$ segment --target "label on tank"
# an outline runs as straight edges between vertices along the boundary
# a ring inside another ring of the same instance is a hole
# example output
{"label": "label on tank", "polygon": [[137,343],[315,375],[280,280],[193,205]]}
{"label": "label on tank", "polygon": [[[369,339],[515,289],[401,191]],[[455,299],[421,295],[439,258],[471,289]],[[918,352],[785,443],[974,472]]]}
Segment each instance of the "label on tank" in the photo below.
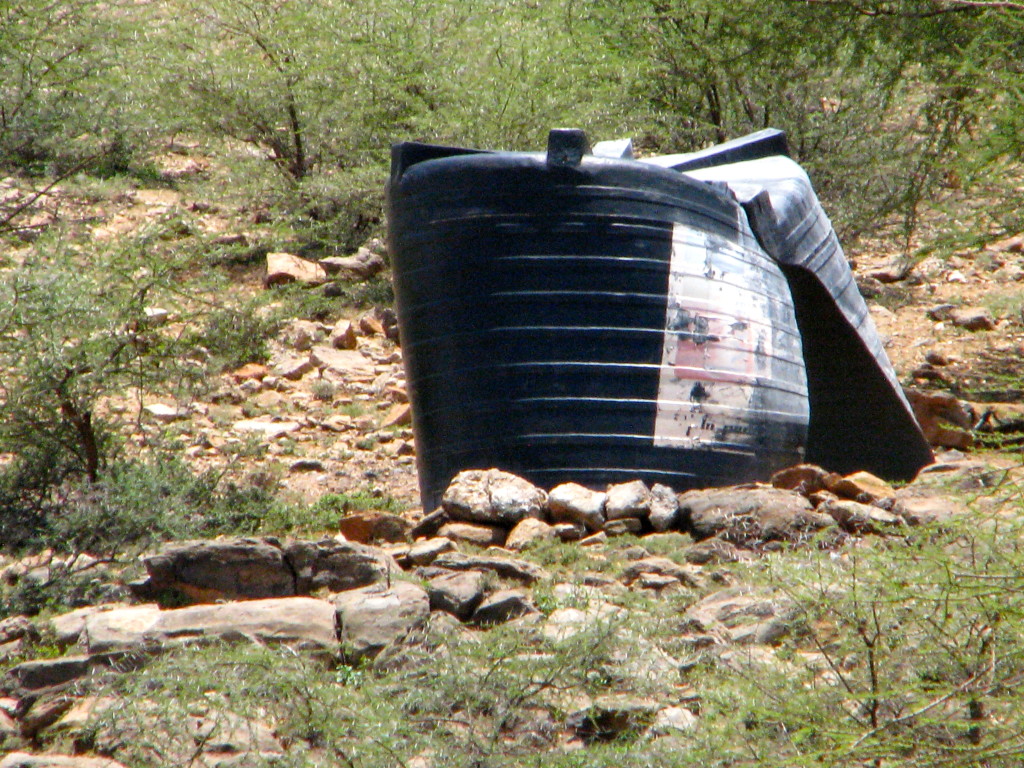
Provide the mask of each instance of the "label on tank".
{"label": "label on tank", "polygon": [[770,279],[758,256],[723,238],[676,223],[674,229],[654,440],[655,445],[682,448],[745,446],[752,443],[756,425],[765,419],[759,383],[769,378],[773,344]]}

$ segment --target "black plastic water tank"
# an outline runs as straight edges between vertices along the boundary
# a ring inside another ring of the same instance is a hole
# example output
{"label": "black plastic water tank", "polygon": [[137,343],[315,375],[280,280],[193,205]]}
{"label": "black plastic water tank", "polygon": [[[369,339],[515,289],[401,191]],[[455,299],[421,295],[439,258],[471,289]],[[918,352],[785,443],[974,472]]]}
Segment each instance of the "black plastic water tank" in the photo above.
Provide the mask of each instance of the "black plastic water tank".
{"label": "black plastic water tank", "polygon": [[790,288],[778,265],[759,247],[741,207],[723,185],[702,183],[674,171],[630,161],[586,156],[579,134],[554,132],[547,154],[491,153],[407,143],[395,146],[388,194],[389,236],[401,337],[412,406],[423,507],[434,507],[451,478],[463,469],[498,466],[548,488],[570,480],[597,487],[634,478],[667,483],[678,490],[757,479],[801,459],[808,425],[807,382]]}

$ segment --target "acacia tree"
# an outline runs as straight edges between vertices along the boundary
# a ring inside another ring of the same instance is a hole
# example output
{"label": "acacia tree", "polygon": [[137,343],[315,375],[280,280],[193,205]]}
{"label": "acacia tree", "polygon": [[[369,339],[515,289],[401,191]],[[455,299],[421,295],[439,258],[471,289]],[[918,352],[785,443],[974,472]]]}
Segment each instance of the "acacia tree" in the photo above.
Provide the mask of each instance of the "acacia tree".
{"label": "acacia tree", "polygon": [[[146,310],[173,273],[173,265],[156,263],[152,236],[108,251],[83,254],[57,243],[51,248],[36,245],[41,256],[6,270],[0,283],[0,454],[7,456],[0,473],[0,522],[3,528],[32,528],[52,500],[54,490],[67,480],[97,483],[116,456],[125,422],[141,404],[126,402],[127,408],[111,407],[111,398],[125,398],[129,388],[158,390],[179,379],[182,364],[173,339],[149,328]],[[82,259],[88,259],[89,269],[82,268]]]}
{"label": "acacia tree", "polygon": [[1012,4],[945,0],[903,0],[899,2],[862,2],[855,0],[743,0],[726,6],[709,0],[637,0],[627,3],[598,2],[586,6],[606,23],[608,45],[630,52],[641,64],[630,91],[654,124],[650,144],[657,151],[687,151],[771,125],[786,130],[796,158],[808,168],[820,193],[835,215],[837,227],[845,236],[855,235],[893,213],[900,215],[908,240],[916,225],[918,204],[932,196],[960,152],[971,150],[963,141],[982,126],[985,106],[1006,100],[1005,84],[996,87],[991,73],[1012,71],[1021,56],[1005,57],[1007,46],[1019,48],[1019,38],[1000,37],[1019,12]]}

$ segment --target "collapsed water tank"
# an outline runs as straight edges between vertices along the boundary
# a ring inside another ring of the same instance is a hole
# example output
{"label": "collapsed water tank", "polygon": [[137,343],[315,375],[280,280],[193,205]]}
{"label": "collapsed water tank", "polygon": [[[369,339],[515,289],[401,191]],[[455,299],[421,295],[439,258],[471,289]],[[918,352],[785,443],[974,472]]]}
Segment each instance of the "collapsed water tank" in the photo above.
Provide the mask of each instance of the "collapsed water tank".
{"label": "collapsed water tank", "polygon": [[586,138],[578,131],[552,131],[547,154],[486,152],[408,143],[395,146],[388,194],[389,234],[399,325],[413,415],[423,505],[433,509],[452,477],[463,469],[500,467],[548,488],[570,480],[594,487],[637,478],[683,489],[760,479],[805,457],[810,409],[802,343],[788,280],[754,235],[743,207],[725,184],[695,180],[675,170],[634,161],[586,154]]}

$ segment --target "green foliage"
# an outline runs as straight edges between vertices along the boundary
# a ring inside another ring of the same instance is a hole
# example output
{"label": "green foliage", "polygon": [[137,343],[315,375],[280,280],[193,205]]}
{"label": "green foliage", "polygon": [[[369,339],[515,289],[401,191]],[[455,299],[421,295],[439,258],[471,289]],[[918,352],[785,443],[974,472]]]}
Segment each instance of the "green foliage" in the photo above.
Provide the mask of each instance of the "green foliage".
{"label": "green foliage", "polygon": [[14,455],[17,468],[39,491],[76,475],[95,481],[117,448],[116,423],[125,419],[109,407],[100,407],[132,387],[151,391],[179,380],[182,373],[175,340],[150,328],[146,310],[174,274],[174,265],[149,258],[158,232],[152,232],[127,245],[100,252],[80,253],[60,241],[38,251],[41,255],[9,271],[0,287],[0,449]]}
{"label": "green foliage", "polygon": [[[100,3],[95,0],[21,0],[0,6],[0,71],[4,71],[4,82],[0,89],[0,168],[23,167],[35,173],[87,166],[93,159],[108,156],[108,161],[124,153],[124,133],[118,129],[117,117],[119,94],[104,74],[117,60],[118,29],[114,20],[119,3]],[[46,163],[56,164],[47,170]]]}
{"label": "green foliage", "polygon": [[209,364],[215,370],[225,371],[237,368],[248,363],[265,363],[269,357],[269,340],[279,328],[279,322],[263,313],[254,301],[234,306],[227,306],[215,309],[202,317],[202,328],[188,337],[188,343],[202,349],[209,357]]}

